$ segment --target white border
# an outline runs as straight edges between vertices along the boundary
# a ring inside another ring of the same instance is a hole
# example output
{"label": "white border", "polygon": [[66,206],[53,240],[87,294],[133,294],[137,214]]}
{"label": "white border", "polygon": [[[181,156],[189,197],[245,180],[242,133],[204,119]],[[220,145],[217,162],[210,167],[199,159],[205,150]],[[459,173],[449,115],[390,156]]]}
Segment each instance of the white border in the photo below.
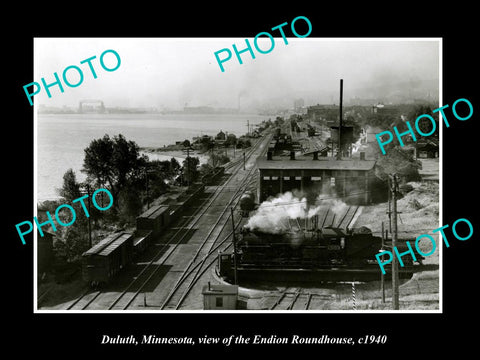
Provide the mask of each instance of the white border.
{"label": "white border", "polygon": [[[420,314],[428,314],[430,313],[439,314],[443,313],[443,246],[436,245],[439,249],[439,310],[393,310],[82,310],[38,310],[37,293],[38,288],[37,279],[37,251],[38,231],[34,231],[34,266],[33,313],[38,314],[133,314],[177,314],[181,316],[183,314],[215,314],[219,313],[224,314],[324,314],[403,314],[407,313]],[[402,37],[370,38],[313,38],[304,38],[300,41],[367,41],[372,42],[379,41],[437,41],[439,46],[439,107],[443,106],[443,37],[419,38],[412,37],[406,38]],[[443,168],[442,164],[443,156],[443,127],[440,120],[439,123],[440,128],[439,135],[440,141],[439,164],[439,227],[442,227],[443,211]],[[37,130],[37,114],[38,108],[37,103],[34,99],[34,192],[33,215],[37,216]],[[168,41],[214,40],[219,38],[164,38]],[[34,58],[34,79],[38,79],[38,72],[37,65]],[[36,53],[36,38],[33,38],[34,42],[34,57]],[[232,38],[221,38],[226,43]],[[288,38],[289,42],[297,38]],[[164,39],[162,38],[147,38],[150,39]]]}

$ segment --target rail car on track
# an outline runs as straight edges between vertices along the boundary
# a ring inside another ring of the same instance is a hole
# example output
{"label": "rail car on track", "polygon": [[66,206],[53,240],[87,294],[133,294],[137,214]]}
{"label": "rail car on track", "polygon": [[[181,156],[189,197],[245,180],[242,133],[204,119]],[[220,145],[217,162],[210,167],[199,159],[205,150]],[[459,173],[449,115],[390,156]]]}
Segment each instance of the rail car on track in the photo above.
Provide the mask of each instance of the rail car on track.
{"label": "rail car on track", "polygon": [[82,275],[84,280],[91,284],[98,284],[107,283],[113,277],[132,260],[133,252],[133,234],[125,232],[119,232],[110,235],[82,254],[83,260]]}
{"label": "rail car on track", "polygon": [[[371,230],[365,227],[348,230],[332,227],[326,227],[321,229],[290,231],[274,234],[242,229],[238,240],[235,245],[236,253],[236,260],[233,252],[219,253],[217,268],[219,275],[232,280],[235,263],[237,268],[237,275],[239,279],[256,279],[316,281],[364,281],[374,279],[378,280],[380,276],[380,269],[376,261],[375,255],[382,249],[382,241],[380,237],[373,236]],[[411,277],[413,273],[413,262],[411,258],[404,258],[405,266],[399,270],[400,278]],[[407,250],[405,244],[400,242],[397,246],[399,251]]]}
{"label": "rail car on track", "polygon": [[135,256],[143,252],[150,244],[153,238],[157,237],[168,228],[172,222],[178,220],[182,214],[191,204],[196,199],[204,192],[205,185],[200,183],[196,183],[191,186],[178,198],[172,203],[153,206],[136,218],[136,230],[132,233],[122,232],[118,232],[111,234],[107,237],[82,254],[82,275],[84,280],[92,285],[108,283],[119,271],[132,261]]}
{"label": "rail car on track", "polygon": [[152,235],[156,235],[160,233],[169,225],[170,221],[170,209],[168,205],[156,205],[158,206],[153,206],[136,218],[136,226],[137,230],[152,231]]}

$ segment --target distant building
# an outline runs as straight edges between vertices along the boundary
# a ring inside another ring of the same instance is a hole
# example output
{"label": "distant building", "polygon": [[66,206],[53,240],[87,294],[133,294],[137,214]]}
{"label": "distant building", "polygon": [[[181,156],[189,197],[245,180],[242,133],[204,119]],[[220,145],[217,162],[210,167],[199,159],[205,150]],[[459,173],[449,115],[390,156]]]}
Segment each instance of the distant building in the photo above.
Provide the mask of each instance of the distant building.
{"label": "distant building", "polygon": [[402,110],[399,106],[391,105],[377,104],[372,107],[372,113],[380,115],[389,116],[393,117],[394,118],[400,118],[402,114]]}
{"label": "distant building", "polygon": [[364,156],[360,159],[346,159],[338,160],[328,157],[319,157],[317,152],[312,153],[311,157],[304,156],[296,158],[293,150],[289,159],[274,157],[269,151],[266,158],[257,158],[257,166],[259,170],[258,197],[260,202],[265,201],[268,197],[273,196],[297,189],[303,192],[328,193],[335,194],[349,203],[366,204],[371,202],[372,183],[375,177],[374,172],[375,160],[366,160]]}
{"label": "distant building", "polygon": [[99,100],[81,100],[79,103],[79,113],[105,113],[105,107],[103,101]]}
{"label": "distant building", "polygon": [[439,145],[438,140],[434,139],[427,139],[425,140],[421,139],[423,140],[417,142],[415,148],[415,157],[418,158],[422,159],[429,158],[438,158],[439,156]]}
{"label": "distant building", "polygon": [[184,108],[184,112],[186,113],[197,114],[210,114],[215,112],[215,109],[211,107],[207,106],[189,107],[185,106]]}
{"label": "distant building", "polygon": [[215,136],[215,140],[218,141],[225,141],[226,139],[226,134],[222,131],[221,131]]}
{"label": "distant building", "polygon": [[294,102],[294,112],[297,113],[302,112],[302,111],[304,107],[304,100],[300,98],[301,99],[296,99]]}
{"label": "distant building", "polygon": [[323,120],[332,125],[337,121],[339,113],[339,106],[335,105],[320,105],[318,104],[313,106],[309,106],[307,109],[307,117],[312,120],[317,121]]}

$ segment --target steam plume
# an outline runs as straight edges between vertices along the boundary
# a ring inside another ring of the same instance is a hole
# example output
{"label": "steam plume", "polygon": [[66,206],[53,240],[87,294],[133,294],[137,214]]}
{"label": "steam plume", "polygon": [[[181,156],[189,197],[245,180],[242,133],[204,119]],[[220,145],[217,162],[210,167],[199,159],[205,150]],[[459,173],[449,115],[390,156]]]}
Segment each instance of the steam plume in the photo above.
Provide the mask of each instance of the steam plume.
{"label": "steam plume", "polygon": [[314,205],[308,206],[306,197],[297,197],[289,191],[274,198],[263,202],[254,214],[248,221],[244,228],[253,231],[259,231],[267,233],[278,234],[283,233],[289,230],[288,223],[289,219],[310,219],[314,216],[328,210],[338,215],[344,213],[347,207],[343,201],[329,197],[331,195],[319,195],[316,200]]}

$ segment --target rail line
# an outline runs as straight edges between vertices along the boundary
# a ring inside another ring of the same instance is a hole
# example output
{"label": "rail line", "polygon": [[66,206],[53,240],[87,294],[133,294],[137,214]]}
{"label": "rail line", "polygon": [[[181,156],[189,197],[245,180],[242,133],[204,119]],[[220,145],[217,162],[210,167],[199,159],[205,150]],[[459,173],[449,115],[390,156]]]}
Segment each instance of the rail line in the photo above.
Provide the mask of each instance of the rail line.
{"label": "rail line", "polygon": [[[168,256],[164,257],[160,265],[155,267],[148,277],[143,281],[139,287],[126,303],[120,305],[120,309],[126,310],[142,290],[165,262],[168,258],[177,248],[188,232],[188,230],[173,247],[169,253]],[[232,173],[228,180],[224,184],[217,188],[210,202],[203,208],[199,209],[200,213],[194,221],[189,226],[189,230],[195,226],[203,215],[207,213],[207,212],[215,201],[220,195],[230,182],[234,179],[234,175],[241,169],[238,166]],[[240,192],[240,187],[224,208],[217,220],[208,233],[197,250],[193,258],[189,263],[186,270],[187,272],[191,265],[198,255],[200,251],[204,246],[226,212],[233,199]],[[124,298],[128,290],[127,288],[114,302],[109,308],[109,310],[114,308],[117,303],[123,298]],[[262,142],[259,140],[251,150],[248,157],[250,157],[256,150]],[[151,267],[152,263],[150,263],[148,267]],[[138,277],[133,282],[137,282]],[[248,179],[247,175],[244,179]],[[236,164],[240,166],[240,163]]]}
{"label": "rail line", "polygon": [[[227,216],[220,230],[208,249],[203,258],[194,265],[197,256],[203,249],[211,234],[209,233],[202,244],[198,249],[196,254],[187,266],[182,276],[179,278],[169,294],[160,307],[162,309],[169,308],[178,310],[191,290],[206,270],[216,261],[216,257],[207,262],[211,255],[216,253],[217,249],[227,241],[232,234],[233,230],[219,243],[215,245],[223,230],[228,225],[229,216]],[[223,210],[222,214],[213,228],[213,230],[223,216],[227,211],[229,207],[235,208],[237,207],[241,196],[253,182],[250,176],[254,169],[254,167],[252,167],[243,179],[241,184],[235,194]],[[241,220],[234,225],[234,229],[240,225]],[[221,251],[225,251],[232,244],[230,243]],[[207,266],[203,267],[206,262]],[[257,142],[258,144],[262,142]]]}
{"label": "rail line", "polygon": [[327,301],[332,299],[331,295],[325,295],[307,292],[303,292],[301,288],[296,288],[298,289],[288,290],[288,289],[280,293],[276,299],[268,309],[271,310],[309,310],[313,299],[316,298],[320,300],[325,300]]}
{"label": "rail line", "polygon": [[[118,295],[108,307],[109,310],[114,309],[127,309],[152,278],[155,275],[170,256],[178,247],[201,218],[210,208],[215,201],[234,178],[243,165],[243,163],[240,158],[235,164],[228,167],[234,169],[226,182],[220,186],[216,188],[215,192],[198,207],[190,218],[183,221],[178,229],[154,256],[152,259],[142,270],[126,287],[119,296]],[[88,288],[78,299],[68,306],[69,311],[72,308],[85,310],[104,292],[103,290],[93,292]],[[194,256],[194,260],[198,257],[201,249],[215,229],[231,203],[237,198],[237,204],[239,199],[239,194],[243,193],[242,188],[247,186],[251,181],[247,175],[242,181],[242,185],[236,187],[237,191],[230,199],[213,227]],[[259,147],[264,142],[261,138],[247,152],[248,159],[257,151]],[[197,275],[200,271],[196,264],[193,269],[197,269]],[[203,257],[202,266],[206,261],[207,257]],[[213,252],[208,251],[207,256]],[[216,238],[221,234],[220,230]],[[212,243],[210,250],[214,247]],[[128,292],[132,296],[127,296]],[[178,240],[177,237],[182,234]],[[252,168],[248,174],[252,172]],[[193,216],[194,220],[190,220]],[[224,239],[222,243],[228,239]],[[157,262],[161,259],[160,263]]]}
{"label": "rail line", "polygon": [[[220,230],[211,243],[210,247],[206,251],[201,259],[195,264],[195,261],[207,242],[212,232],[209,233],[202,244],[198,249],[193,259],[189,263],[186,268],[183,275],[177,281],[173,288],[161,306],[161,309],[170,308],[178,309],[181,305],[190,291],[197,282],[203,273],[216,259],[215,257],[212,262],[208,263],[208,266],[204,268],[203,266],[212,254],[216,254],[216,250],[227,241],[231,237],[233,230],[221,241],[217,245],[217,241],[225,228],[229,223],[230,216],[227,216],[221,226]],[[222,215],[217,221],[212,230],[218,225],[224,214],[226,214],[230,206],[234,209],[238,206],[241,195],[245,192],[247,187],[242,186],[237,193],[232,199],[236,198],[235,203],[229,202],[224,209]],[[235,224],[235,228],[239,227],[241,220]],[[178,299],[174,296],[176,295],[181,297]],[[188,270],[193,266],[192,271]],[[244,179],[248,180],[248,176]],[[190,278],[189,283],[187,280]],[[221,250],[226,250],[226,248]]]}
{"label": "rail line", "polygon": [[[195,257],[188,264],[182,276],[178,279],[176,283],[161,306],[161,309],[170,308],[179,309],[181,305],[190,291],[198,281],[201,276],[208,267],[215,262],[216,258],[209,262],[207,266],[203,267],[211,255],[214,254],[217,249],[227,241],[232,234],[233,229],[221,242],[215,246],[219,237],[224,229],[228,224],[229,216],[227,216],[224,221],[219,231],[201,260],[194,264],[197,257],[200,252],[205,250],[204,246],[212,233],[209,233],[202,244],[198,249]],[[222,214],[218,219],[216,225],[212,228],[213,230],[227,212],[229,207],[235,209],[238,205],[241,196],[253,182],[250,176],[254,169],[254,167],[252,167],[243,179],[241,184],[237,187],[237,191],[223,210]],[[241,220],[233,227],[237,228],[241,224]],[[230,244],[223,250],[223,251],[227,249]],[[192,271],[188,270],[193,266]]]}

